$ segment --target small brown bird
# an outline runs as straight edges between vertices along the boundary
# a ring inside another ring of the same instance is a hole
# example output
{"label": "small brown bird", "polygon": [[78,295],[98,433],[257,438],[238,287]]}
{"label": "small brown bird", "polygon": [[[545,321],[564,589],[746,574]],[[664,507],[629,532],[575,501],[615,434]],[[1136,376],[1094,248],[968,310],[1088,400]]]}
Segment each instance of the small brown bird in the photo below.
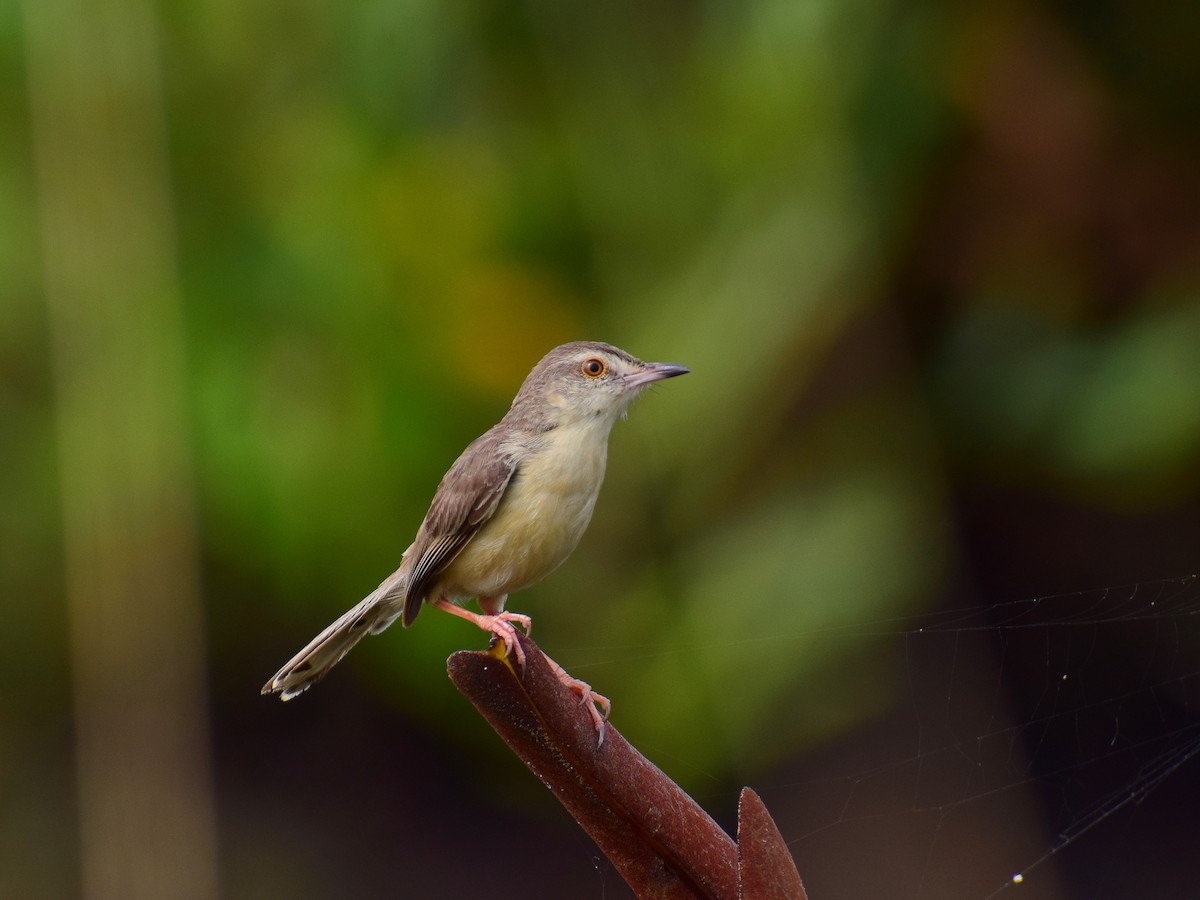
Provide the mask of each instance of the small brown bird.
{"label": "small brown bird", "polygon": [[[508,594],[539,582],[562,563],[576,547],[590,521],[605,469],[608,437],[613,425],[648,384],[689,372],[682,365],[642,362],[619,348],[600,342],[573,342],[552,349],[530,372],[503,420],[468,446],[443,478],[413,543],[404,553],[400,567],[373,592],[319,634],[262,687],[263,694],[278,693],[288,701],[322,678],[365,634],[382,632],[399,616],[405,628],[413,623],[424,602],[471,621],[502,640],[521,665],[524,661],[513,623],[529,628],[529,616],[503,611]],[[593,699],[607,709],[607,701],[559,669],[560,676],[586,700]],[[458,604],[476,597],[483,614],[473,613]],[[603,720],[592,705],[592,714],[603,737]]]}

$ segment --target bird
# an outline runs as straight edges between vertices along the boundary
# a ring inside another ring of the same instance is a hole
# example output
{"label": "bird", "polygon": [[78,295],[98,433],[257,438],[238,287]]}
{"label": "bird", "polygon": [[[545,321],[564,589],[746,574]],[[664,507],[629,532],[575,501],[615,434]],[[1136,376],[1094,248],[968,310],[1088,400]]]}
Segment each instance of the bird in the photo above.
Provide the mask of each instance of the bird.
{"label": "bird", "polygon": [[[466,448],[442,478],[425,517],[398,568],[371,593],[326,628],[289,661],[262,687],[262,693],[292,700],[327,674],[365,635],[380,633],[399,618],[405,628],[413,624],[424,603],[472,622],[504,643],[506,654],[523,667],[524,657],[514,624],[528,632],[532,621],[528,615],[505,611],[507,596],[542,581],[574,551],[590,522],[606,468],[608,437],[615,422],[626,415],[632,401],[651,384],[690,372],[686,366],[670,363],[648,363],[609,343],[577,340],[554,348],[537,363],[525,379],[503,419]],[[601,738],[610,703],[552,663],[560,678],[587,701]],[[482,612],[478,614],[462,606],[474,597]],[[596,709],[597,701],[605,709],[603,718]]]}

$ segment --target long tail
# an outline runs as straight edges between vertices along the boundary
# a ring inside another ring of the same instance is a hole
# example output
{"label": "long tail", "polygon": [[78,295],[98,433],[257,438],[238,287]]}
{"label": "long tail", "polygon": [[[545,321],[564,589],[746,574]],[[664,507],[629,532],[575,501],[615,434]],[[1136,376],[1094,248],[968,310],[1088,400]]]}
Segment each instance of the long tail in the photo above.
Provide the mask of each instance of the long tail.
{"label": "long tail", "polygon": [[317,682],[335,665],[368,633],[377,633],[385,629],[401,613],[406,579],[397,572],[384,581],[377,589],[327,627],[277,672],[262,688],[261,694],[279,693],[284,701],[292,699]]}

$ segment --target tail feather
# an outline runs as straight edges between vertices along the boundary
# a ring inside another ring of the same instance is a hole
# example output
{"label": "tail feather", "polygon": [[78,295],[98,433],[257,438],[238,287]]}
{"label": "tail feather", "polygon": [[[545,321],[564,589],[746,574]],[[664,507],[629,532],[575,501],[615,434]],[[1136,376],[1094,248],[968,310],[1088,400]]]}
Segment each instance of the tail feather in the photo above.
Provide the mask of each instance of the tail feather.
{"label": "tail feather", "polygon": [[375,591],[332,623],[281,668],[262,688],[261,694],[279,693],[283,701],[292,699],[317,682],[335,665],[368,633],[377,633],[385,629],[399,614],[400,608],[395,602],[398,595],[402,602],[404,592],[402,580],[398,583],[397,572],[378,587]]}

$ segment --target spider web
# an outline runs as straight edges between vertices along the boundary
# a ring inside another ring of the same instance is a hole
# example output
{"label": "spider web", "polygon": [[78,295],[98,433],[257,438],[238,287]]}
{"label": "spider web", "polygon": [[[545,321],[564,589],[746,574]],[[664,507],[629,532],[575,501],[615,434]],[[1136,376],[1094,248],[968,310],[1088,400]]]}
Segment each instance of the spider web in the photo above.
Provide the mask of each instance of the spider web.
{"label": "spider web", "polygon": [[902,647],[907,704],[872,729],[805,762],[802,778],[762,787],[761,793],[790,843],[812,897],[829,898],[1179,897],[1200,896],[1199,846],[1200,734],[1200,578],[1191,577],[959,609],[854,628]]}

